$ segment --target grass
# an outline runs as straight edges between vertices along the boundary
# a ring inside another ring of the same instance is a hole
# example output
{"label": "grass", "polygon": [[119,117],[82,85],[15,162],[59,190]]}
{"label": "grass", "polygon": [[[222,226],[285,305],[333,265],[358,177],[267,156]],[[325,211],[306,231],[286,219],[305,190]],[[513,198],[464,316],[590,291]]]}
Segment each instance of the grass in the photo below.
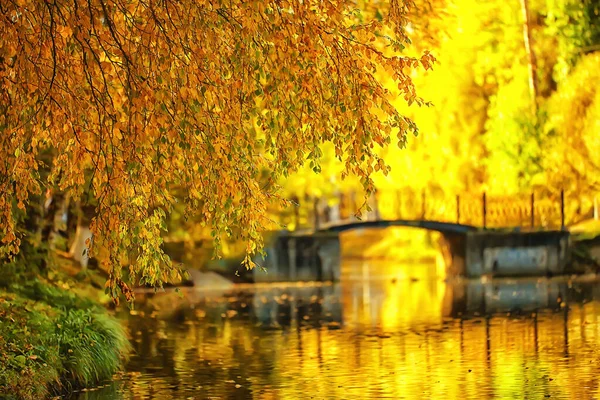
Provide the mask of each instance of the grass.
{"label": "grass", "polygon": [[98,293],[89,289],[89,283],[81,282],[59,271],[52,271],[52,279],[19,275],[20,279],[4,279],[0,284],[0,399],[37,399],[65,392],[75,388],[86,387],[108,380],[119,370],[130,349],[130,345],[126,333],[118,321],[91,295],[83,296],[77,293]]}

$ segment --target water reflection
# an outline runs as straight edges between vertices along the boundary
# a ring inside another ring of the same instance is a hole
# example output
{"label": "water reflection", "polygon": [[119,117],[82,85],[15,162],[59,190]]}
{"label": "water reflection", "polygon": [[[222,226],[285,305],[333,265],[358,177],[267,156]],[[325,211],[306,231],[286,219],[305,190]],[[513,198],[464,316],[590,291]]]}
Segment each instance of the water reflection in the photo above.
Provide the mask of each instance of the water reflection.
{"label": "water reflection", "polygon": [[[130,361],[126,375],[103,388],[79,394],[79,399],[198,399],[207,398],[314,399],[415,398],[553,398],[586,399],[599,397],[600,349],[600,286],[595,282],[571,282],[567,280],[532,280],[453,283],[447,284],[428,275],[426,267],[412,265],[401,280],[396,274],[378,274],[371,271],[389,271],[390,265],[369,264],[369,271],[359,280],[347,279],[336,285],[257,288],[210,295],[188,292],[182,300],[174,293],[140,296],[137,312],[126,316],[136,353]],[[355,263],[345,268],[363,269],[364,263]]]}

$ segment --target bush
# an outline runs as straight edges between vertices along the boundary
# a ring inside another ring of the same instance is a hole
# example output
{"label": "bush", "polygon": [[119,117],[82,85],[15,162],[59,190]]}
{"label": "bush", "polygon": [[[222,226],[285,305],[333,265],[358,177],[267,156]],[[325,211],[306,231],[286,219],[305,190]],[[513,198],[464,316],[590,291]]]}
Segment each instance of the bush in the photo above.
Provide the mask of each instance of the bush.
{"label": "bush", "polygon": [[36,399],[73,388],[93,385],[111,378],[119,369],[130,348],[126,333],[117,320],[108,314],[106,310],[90,300],[81,298],[66,290],[52,286],[37,279],[22,285],[14,285],[0,292],[0,362],[0,393],[9,393],[13,398]]}

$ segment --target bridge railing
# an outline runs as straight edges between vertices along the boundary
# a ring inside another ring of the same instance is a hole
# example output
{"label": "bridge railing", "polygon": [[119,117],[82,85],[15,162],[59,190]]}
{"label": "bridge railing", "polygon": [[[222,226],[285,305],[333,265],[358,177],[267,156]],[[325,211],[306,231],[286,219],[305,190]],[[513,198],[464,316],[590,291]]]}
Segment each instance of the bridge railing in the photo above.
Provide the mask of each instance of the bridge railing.
{"label": "bridge railing", "polygon": [[292,229],[313,228],[329,223],[342,223],[360,220],[426,220],[471,225],[485,228],[518,227],[525,229],[561,229],[568,225],[589,217],[598,216],[596,197],[591,195],[575,198],[566,198],[563,191],[553,194],[532,194],[504,196],[490,196],[485,193],[452,195],[419,191],[408,188],[396,190],[380,190],[367,200],[372,210],[359,216],[354,215],[363,201],[363,195],[359,193],[341,193],[326,199],[305,196],[301,199],[294,199],[297,206],[280,215],[281,221]]}

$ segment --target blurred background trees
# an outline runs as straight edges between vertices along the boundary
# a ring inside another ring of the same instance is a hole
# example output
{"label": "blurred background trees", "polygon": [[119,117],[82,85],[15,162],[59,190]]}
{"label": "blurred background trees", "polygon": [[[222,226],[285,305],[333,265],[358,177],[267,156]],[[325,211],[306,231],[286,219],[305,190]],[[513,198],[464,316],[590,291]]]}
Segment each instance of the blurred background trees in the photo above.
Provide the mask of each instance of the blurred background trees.
{"label": "blurred background trees", "polygon": [[[598,82],[600,71],[600,3],[596,0],[533,0],[501,2],[497,1],[453,0],[443,4],[443,23],[436,30],[436,40],[428,44],[438,61],[433,71],[418,71],[412,74],[417,90],[422,97],[432,103],[431,107],[409,106],[401,101],[395,103],[396,107],[414,119],[419,129],[418,137],[408,139],[408,152],[393,146],[381,150],[382,156],[392,169],[388,175],[377,174],[374,178],[378,189],[409,188],[450,194],[469,193],[512,194],[529,193],[533,190],[557,194],[564,188],[568,197],[584,200],[584,208],[589,208],[593,194],[598,188],[600,110],[598,104]],[[318,191],[331,194],[339,184],[339,167],[333,162],[324,166],[322,176],[313,178],[308,171],[289,180],[285,187],[302,191],[306,181],[314,181]],[[530,58],[525,45],[524,30],[529,32],[534,68],[535,98],[531,97],[529,76]],[[525,2],[529,12],[528,20],[524,19],[523,6]]]}

